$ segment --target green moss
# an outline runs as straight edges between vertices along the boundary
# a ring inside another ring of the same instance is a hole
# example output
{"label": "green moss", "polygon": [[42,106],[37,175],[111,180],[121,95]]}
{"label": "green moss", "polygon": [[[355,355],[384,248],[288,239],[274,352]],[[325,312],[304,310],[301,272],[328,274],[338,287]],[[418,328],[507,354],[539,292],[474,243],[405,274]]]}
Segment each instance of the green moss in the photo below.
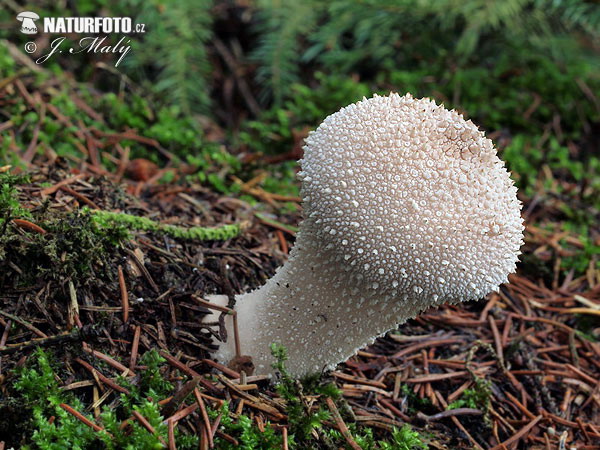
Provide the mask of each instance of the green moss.
{"label": "green moss", "polygon": [[[380,440],[375,440],[372,428],[364,428],[359,431],[354,423],[349,423],[348,427],[356,443],[364,450],[409,450],[428,449],[427,440],[422,434],[415,430],[407,423],[400,428],[394,427],[392,430],[392,435],[391,439],[386,441]],[[330,429],[327,433],[328,437],[334,442],[344,442],[344,438],[338,430]]]}
{"label": "green moss", "polygon": [[0,173],[0,229],[3,235],[7,224],[11,219],[18,218],[26,218],[31,216],[29,211],[22,207],[18,199],[18,192],[16,186],[22,184],[29,182],[28,178],[26,176],[14,175],[7,173]]}
{"label": "green moss", "polygon": [[[245,414],[239,415],[235,421],[230,413],[229,402],[225,401],[220,409],[213,409],[207,406],[207,412],[212,422],[220,416],[220,426],[223,431],[236,439],[239,444],[237,446],[218,436],[214,439],[215,448],[225,450],[231,450],[240,448],[245,450],[262,449],[273,449],[282,447],[282,435],[272,427],[269,421],[266,422],[264,432],[260,430],[253,420]],[[293,438],[287,442],[292,444]],[[289,446],[293,449],[293,445]]]}
{"label": "green moss", "polygon": [[[141,361],[146,364],[151,375],[143,374],[143,378],[136,388],[128,395],[122,393],[118,407],[104,406],[99,419],[88,418],[104,428],[106,432],[96,432],[59,406],[64,403],[86,416],[84,404],[70,392],[63,391],[59,386],[57,374],[51,355],[39,348],[28,360],[27,366],[18,372],[18,378],[14,385],[15,395],[14,400],[19,401],[30,423],[29,427],[22,423],[21,432],[25,432],[23,449],[38,448],[56,450],[67,448],[80,449],[104,448],[111,449],[158,449],[163,448],[161,441],[168,442],[167,427],[161,414],[157,400],[162,396],[172,393],[173,388],[157,369],[164,362],[154,350],[143,355]],[[130,421],[129,429],[122,429],[121,422],[134,411],[139,412],[155,428],[155,433],[151,433],[136,421]],[[176,440],[179,448],[185,449],[198,448],[198,437],[183,434],[176,428]],[[118,380],[120,385],[128,385],[122,380]],[[52,415],[55,419],[53,423],[48,422]],[[0,401],[0,413],[4,405]]]}
{"label": "green moss", "polygon": [[[389,450],[403,450],[426,449],[426,439],[408,425],[393,429],[391,439],[383,441],[374,439],[373,428],[360,426],[354,421],[345,404],[340,391],[335,384],[324,382],[319,374],[306,376],[300,380],[293,379],[289,374],[286,368],[287,353],[285,348],[278,344],[272,344],[271,351],[276,360],[272,367],[279,373],[279,381],[276,387],[277,392],[286,401],[286,411],[288,415],[288,423],[290,448],[320,448],[324,441],[326,448],[344,448],[347,444],[345,438],[338,430],[324,427],[323,422],[331,419],[331,413],[323,404],[323,400],[328,397],[341,403],[340,412],[344,418],[351,434],[359,446],[366,450],[384,449]],[[305,396],[317,396],[321,400],[310,408],[306,403]],[[320,437],[320,442],[315,441],[315,433]]]}
{"label": "green moss", "polygon": [[421,398],[412,390],[410,386],[406,384],[401,384],[401,392],[406,399],[408,412],[412,415],[416,414],[419,411],[426,411],[432,407],[432,404],[429,398],[425,397]]}
{"label": "green moss", "polygon": [[487,413],[491,398],[491,382],[481,378],[475,378],[475,386],[471,389],[466,389],[457,400],[449,404],[447,408],[448,410],[466,407],[467,408],[479,409]]}
{"label": "green moss", "polygon": [[[34,431],[30,438],[37,447],[45,449],[83,448],[90,443],[97,440],[96,433],[62,408],[61,404],[65,403],[79,411],[83,411],[83,404],[72,395],[60,390],[50,359],[49,355],[39,348],[30,359],[27,367],[20,372],[19,377],[14,387],[21,394],[23,401],[23,407],[29,410]],[[51,424],[48,419],[53,416],[57,419]],[[30,445],[26,445],[20,448],[28,449]]]}
{"label": "green moss", "polygon": [[331,416],[330,412],[321,406],[315,410],[309,410],[302,398],[307,387],[306,392],[312,392],[322,394],[336,398],[340,397],[340,391],[333,385],[319,386],[318,377],[309,377],[302,383],[291,377],[286,368],[285,363],[288,358],[286,349],[282,346],[278,344],[271,344],[271,351],[276,360],[272,367],[279,373],[280,380],[276,387],[277,392],[286,402],[290,435],[299,442],[309,442],[314,438],[312,434],[314,430],[320,429],[323,425],[323,420],[328,420]]}
{"label": "green moss", "polygon": [[162,224],[145,217],[135,216],[130,214],[88,209],[95,224],[101,228],[105,229],[117,227],[121,227],[130,230],[162,233],[177,238],[189,240],[225,240],[233,238],[239,235],[241,231],[240,225],[230,224],[215,228],[201,227],[191,227],[187,228],[168,224]]}
{"label": "green moss", "polygon": [[395,428],[392,433],[393,437],[393,441],[390,443],[380,442],[380,448],[383,450],[403,450],[426,449],[428,448],[421,435],[417,431],[413,430],[411,426],[406,424],[400,428]]}
{"label": "green moss", "polygon": [[78,285],[87,283],[93,275],[101,276],[107,269],[106,263],[126,236],[118,229],[112,228],[99,231],[88,214],[83,214],[79,211],[65,214],[50,214],[45,207],[33,211],[28,219],[45,230],[45,235],[34,232],[21,233],[17,232],[14,224],[6,225],[5,232],[0,235],[0,273],[4,276],[10,276],[14,286],[37,282],[41,279],[61,281],[72,280]]}

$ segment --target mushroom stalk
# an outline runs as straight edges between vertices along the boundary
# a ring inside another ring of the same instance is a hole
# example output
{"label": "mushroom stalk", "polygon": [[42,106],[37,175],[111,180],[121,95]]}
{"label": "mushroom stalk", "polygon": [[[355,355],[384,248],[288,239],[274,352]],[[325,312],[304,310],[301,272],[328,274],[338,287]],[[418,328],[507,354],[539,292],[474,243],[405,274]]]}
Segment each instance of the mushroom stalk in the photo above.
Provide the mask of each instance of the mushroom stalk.
{"label": "mushroom stalk", "polygon": [[[295,376],[332,368],[381,335],[427,308],[445,303],[478,299],[499,287],[515,269],[523,234],[520,206],[512,180],[489,139],[470,121],[430,100],[392,94],[387,97],[376,96],[349,106],[330,116],[307,138],[301,172],[304,218],[288,261],[262,288],[237,297],[236,305],[242,354],[251,356],[258,374],[270,373],[272,361],[270,343],[280,343],[288,349],[288,369]],[[228,362],[234,355],[232,338],[220,348],[219,358]]]}
{"label": "mushroom stalk", "polygon": [[[372,291],[366,291],[360,287],[360,280],[349,281],[348,275],[329,263],[327,253],[317,247],[300,232],[288,260],[266,284],[254,291],[237,296],[235,309],[239,318],[239,336],[243,354],[252,356],[257,374],[271,373],[274,360],[271,354],[269,343],[278,343],[284,345],[289,357],[286,367],[292,374],[300,375],[334,368],[337,363],[345,360],[386,332],[419,312],[416,304],[408,302],[387,302]],[[230,361],[236,355],[232,335],[222,346],[217,356],[224,361]],[[367,323],[374,320],[378,323],[376,331]],[[226,324],[229,331],[232,327],[227,318]]]}

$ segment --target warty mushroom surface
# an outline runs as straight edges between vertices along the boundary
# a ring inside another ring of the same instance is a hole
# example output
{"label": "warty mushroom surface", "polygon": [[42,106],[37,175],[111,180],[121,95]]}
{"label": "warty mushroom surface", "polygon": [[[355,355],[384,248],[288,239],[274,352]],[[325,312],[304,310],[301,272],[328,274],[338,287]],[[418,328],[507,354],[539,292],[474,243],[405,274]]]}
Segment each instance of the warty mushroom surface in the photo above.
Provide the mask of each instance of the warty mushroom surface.
{"label": "warty mushroom surface", "polygon": [[[332,368],[381,335],[431,306],[478,299],[497,289],[515,269],[523,236],[523,228],[516,188],[492,143],[472,122],[428,99],[418,99],[393,93],[388,96],[375,96],[350,105],[331,115],[307,138],[299,176],[302,182],[304,217],[288,261],[262,288],[235,297],[242,354],[252,356],[258,374],[271,373],[270,343],[276,342],[285,346],[289,354],[288,369],[295,376]],[[231,323],[227,320],[230,339],[221,346],[217,357],[227,363],[234,355]]]}

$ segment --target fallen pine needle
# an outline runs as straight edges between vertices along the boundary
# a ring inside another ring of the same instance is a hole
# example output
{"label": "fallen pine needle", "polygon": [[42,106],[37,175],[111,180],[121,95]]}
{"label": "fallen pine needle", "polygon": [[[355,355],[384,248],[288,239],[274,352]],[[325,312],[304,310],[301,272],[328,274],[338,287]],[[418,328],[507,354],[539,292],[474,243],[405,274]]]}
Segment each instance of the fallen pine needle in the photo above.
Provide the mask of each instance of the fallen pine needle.
{"label": "fallen pine needle", "polygon": [[209,448],[213,448],[214,444],[212,434],[210,431],[212,428],[208,416],[204,401],[197,388],[193,390],[197,403],[200,408],[201,413],[205,428],[207,431],[207,435]]}
{"label": "fallen pine needle", "polygon": [[129,314],[129,304],[127,290],[124,277],[123,271],[121,266],[119,264],[118,269],[118,278],[121,297],[121,301],[123,310],[123,322],[126,323],[128,322]]}
{"label": "fallen pine needle", "polygon": [[354,440],[350,432],[342,418],[335,404],[332,399],[328,397],[326,401],[328,407],[331,412],[339,430],[342,434],[350,447],[355,450],[361,450],[361,448]]}
{"label": "fallen pine needle", "polygon": [[132,414],[138,422],[152,434],[156,436],[161,443],[166,447],[167,447],[167,445],[162,438],[162,437],[159,436],[154,428],[142,414],[137,411],[133,410]]}
{"label": "fallen pine needle", "polygon": [[168,428],[168,449],[171,450],[176,450],[175,438],[174,429],[174,421],[170,420],[167,422]]}
{"label": "fallen pine needle", "polygon": [[518,441],[522,438],[525,437],[528,432],[541,420],[543,416],[539,415],[527,425],[520,430],[514,435],[510,438],[499,445],[492,448],[492,450],[499,450],[507,448],[513,443]]}
{"label": "fallen pine needle", "polygon": [[20,228],[38,233],[39,234],[46,234],[47,232],[46,230],[35,224],[27,220],[23,219],[13,219],[12,222]]}
{"label": "fallen pine needle", "polygon": [[100,426],[96,424],[82,414],[77,411],[73,408],[66,404],[62,403],[61,402],[60,407],[72,415],[83,423],[97,432],[105,430]]}

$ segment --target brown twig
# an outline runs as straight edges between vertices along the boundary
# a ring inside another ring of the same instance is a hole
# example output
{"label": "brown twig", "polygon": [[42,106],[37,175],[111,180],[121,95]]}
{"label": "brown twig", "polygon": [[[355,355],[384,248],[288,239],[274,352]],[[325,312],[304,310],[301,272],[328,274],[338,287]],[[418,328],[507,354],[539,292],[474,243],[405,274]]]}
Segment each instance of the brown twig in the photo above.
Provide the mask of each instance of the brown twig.
{"label": "brown twig", "polygon": [[[212,429],[208,416],[204,401],[198,389],[194,389],[194,393],[197,403],[200,408],[201,413],[205,428],[207,431]],[[213,437],[211,432],[207,432],[207,434],[209,449],[214,447]]]}
{"label": "brown twig", "polygon": [[224,374],[234,379],[239,379],[241,375],[237,372],[223,365],[209,359],[204,358],[206,359],[202,359],[202,362],[220,371]]}
{"label": "brown twig", "polygon": [[41,227],[27,220],[23,219],[13,219],[12,222],[17,226],[20,228],[31,231],[35,232],[42,235],[47,233],[47,231]]}
{"label": "brown twig", "polygon": [[457,408],[455,409],[447,410],[430,416],[420,412],[417,413],[417,417],[427,422],[435,421],[450,417],[464,415],[483,415],[483,411],[478,409],[468,408]]}
{"label": "brown twig", "polygon": [[164,405],[161,412],[164,417],[168,417],[172,415],[178,407],[184,400],[196,387],[200,381],[200,377],[194,377],[184,384],[173,396],[169,402]]}
{"label": "brown twig", "polygon": [[79,174],[69,178],[61,181],[47,188],[43,189],[38,192],[38,195],[45,196],[52,195],[64,186],[71,184],[86,177],[86,174]]}
{"label": "brown twig", "polygon": [[356,443],[341,416],[335,404],[331,398],[327,396],[326,403],[329,409],[330,410],[338,428],[341,433],[350,447],[355,450],[361,450],[361,447]]}
{"label": "brown twig", "polygon": [[176,412],[170,417],[166,419],[166,421],[170,421],[177,422],[183,419],[192,413],[197,409],[198,409],[198,404],[194,403],[181,409]]}
{"label": "brown twig", "polygon": [[512,444],[524,438],[527,434],[543,417],[542,415],[539,415],[527,425],[517,432],[515,435],[503,442],[499,445],[492,448],[491,450],[499,450],[507,448]]}
{"label": "brown twig", "polygon": [[123,322],[127,324],[129,317],[129,300],[122,267],[120,265],[117,267],[118,271],[118,279],[120,291],[120,295],[122,307],[123,308],[122,312]]}
{"label": "brown twig", "polygon": [[176,450],[175,435],[174,431],[175,429],[175,422],[171,420],[169,420],[168,422],[167,420],[168,432],[168,449],[171,450]]}
{"label": "brown twig", "polygon": [[80,330],[75,330],[61,334],[44,338],[35,338],[21,343],[0,345],[0,354],[9,354],[37,347],[41,347],[59,344],[70,341],[75,341],[81,338]]}
{"label": "brown twig", "polygon": [[192,295],[191,297],[197,302],[210,309],[212,309],[232,315],[233,323],[234,333],[235,357],[241,357],[241,346],[239,336],[237,316],[237,312],[230,308],[219,305],[214,304],[196,296]]}
{"label": "brown twig", "polygon": [[60,407],[72,415],[83,423],[97,432],[104,431],[104,428],[96,424],[92,421],[68,405],[61,402]]}
{"label": "brown twig", "polygon": [[135,328],[134,336],[132,344],[132,348],[131,353],[129,368],[132,372],[135,367],[137,363],[137,359],[140,339],[141,333],[141,328],[138,324]]}
{"label": "brown twig", "polygon": [[19,317],[9,313],[0,310],[0,315],[8,318],[22,325],[31,331],[38,336],[42,338],[48,338],[48,336],[37,328],[27,321]]}
{"label": "brown twig", "polygon": [[101,209],[94,202],[82,194],[74,190],[67,186],[61,186],[60,189],[61,190],[74,197],[96,210],[97,210]]}
{"label": "brown twig", "polygon": [[116,369],[128,376],[135,376],[135,372],[107,355],[101,352],[92,349],[84,343],[83,350],[102,360]]}
{"label": "brown twig", "polygon": [[199,374],[195,371],[178,360],[163,350],[159,350],[159,354],[167,360],[167,362],[184,373],[192,377],[199,377],[199,383],[207,389],[212,393],[216,395],[222,395],[223,392],[215,386],[210,381],[206,380]]}
{"label": "brown twig", "polygon": [[75,358],[75,361],[80,364],[89,371],[101,381],[111,388],[117,391],[128,395],[130,394],[129,390],[117,384],[101,373],[90,364],[80,358]]}
{"label": "brown twig", "polygon": [[156,436],[159,441],[166,447],[167,447],[167,445],[163,438],[159,435],[158,434],[154,428],[144,416],[139,412],[135,410],[131,413],[137,421],[152,434]]}

